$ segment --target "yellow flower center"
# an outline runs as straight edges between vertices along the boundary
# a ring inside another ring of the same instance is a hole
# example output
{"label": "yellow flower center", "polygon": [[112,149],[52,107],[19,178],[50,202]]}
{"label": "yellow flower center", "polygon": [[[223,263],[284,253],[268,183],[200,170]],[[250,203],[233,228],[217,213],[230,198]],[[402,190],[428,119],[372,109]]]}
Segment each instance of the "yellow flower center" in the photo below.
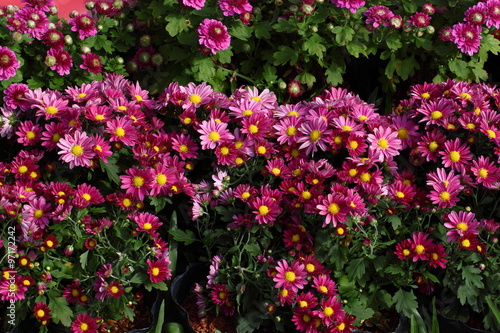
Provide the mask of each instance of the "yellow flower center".
{"label": "yellow flower center", "polygon": [[306,270],[310,273],[314,272],[316,269],[316,268],[312,263],[308,263],[306,266]]}
{"label": "yellow flower center", "polygon": [[292,242],[298,242],[300,240],[300,236],[296,234],[294,234],[291,239]]}
{"label": "yellow flower center", "polygon": [[405,194],[403,192],[399,191],[397,192],[396,193],[396,197],[400,198],[404,198],[405,196]]}
{"label": "yellow flower center", "polygon": [[321,132],[318,130],[313,130],[310,134],[310,139],[312,142],[316,142],[321,136]]}
{"label": "yellow flower center", "polygon": [[409,256],[411,252],[409,251],[411,250],[405,249],[403,251],[403,255],[405,256]]}
{"label": "yellow flower center", "polygon": [[59,111],[58,110],[56,107],[52,106],[47,106],[49,107],[45,107],[47,108],[45,109],[47,113],[54,115],[55,114]]}
{"label": "yellow flower center", "polygon": [[443,115],[441,111],[433,111],[432,113],[431,111],[430,117],[431,119],[436,120],[442,117],[442,115]]}
{"label": "yellow flower center", "polygon": [[467,248],[471,246],[471,244],[470,240],[466,239],[464,239],[461,243],[462,246]]}
{"label": "yellow flower center", "polygon": [[28,131],[26,134],[26,138],[30,140],[35,138],[36,135],[35,134],[33,131]]}
{"label": "yellow flower center", "polygon": [[160,273],[160,269],[157,267],[153,267],[151,271],[151,274],[154,276],[158,276]]}
{"label": "yellow flower center", "polygon": [[218,297],[220,298],[218,299],[224,300],[227,296],[225,292],[219,292]]}
{"label": "yellow flower center", "polygon": [[258,208],[259,215],[260,214],[262,216],[267,215],[269,212],[269,208],[267,206],[263,205]]}
{"label": "yellow flower center", "polygon": [[86,201],[90,201],[91,200],[91,196],[87,193],[84,193],[82,196],[82,198],[86,200]]}
{"label": "yellow flower center", "polygon": [[183,123],[186,124],[190,124],[192,121],[192,119],[188,117],[186,117],[185,119],[184,117]]}
{"label": "yellow flower center", "polygon": [[339,214],[340,209],[339,205],[335,203],[330,203],[332,204],[329,204],[328,208],[328,212],[333,215],[337,214],[338,212]]}
{"label": "yellow flower center", "polygon": [[387,139],[382,138],[378,140],[378,146],[382,149],[387,149],[389,145]]}
{"label": "yellow flower center", "polygon": [[486,130],[487,134],[488,137],[491,138],[496,138],[496,133],[492,130]]}
{"label": "yellow flower center", "polygon": [[291,126],[286,129],[286,133],[288,136],[292,136],[295,135],[297,131],[296,127],[292,126]]}
{"label": "yellow flower center", "polygon": [[425,92],[421,94],[421,97],[425,99],[429,99],[431,97],[429,93]]}
{"label": "yellow flower center", "polygon": [[77,98],[81,99],[82,98],[86,97],[88,95],[85,93],[79,93],[77,96]]}
{"label": "yellow flower center", "polygon": [[44,311],[41,309],[39,309],[36,314],[38,318],[41,318],[45,316],[45,311]]}
{"label": "yellow flower center", "polygon": [[299,302],[299,306],[302,308],[304,308],[308,306],[308,302],[303,300]]}
{"label": "yellow flower center", "polygon": [[182,153],[188,152],[188,150],[189,150],[187,145],[183,144],[182,143],[179,147],[180,152],[184,152]]}
{"label": "yellow flower center", "polygon": [[262,101],[260,100],[262,99],[258,96],[253,96],[251,99],[256,102]]}
{"label": "yellow flower center", "polygon": [[202,100],[201,96],[200,96],[196,94],[191,94],[193,95],[190,95],[189,99],[191,103],[195,104],[199,104]]}
{"label": "yellow flower center", "polygon": [[288,282],[292,282],[295,281],[296,277],[296,274],[295,273],[291,271],[287,271],[285,274],[285,280],[290,281]]}
{"label": "yellow flower center", "polygon": [[217,132],[214,131],[210,132],[208,136],[210,140],[215,142],[220,140],[220,134]]}
{"label": "yellow flower center", "polygon": [[467,100],[472,98],[473,97],[469,94],[465,92],[462,92],[460,95],[461,98],[466,99],[467,99]]}
{"label": "yellow flower center", "polygon": [[349,143],[349,147],[352,149],[354,149],[358,148],[359,145],[358,142],[353,140],[354,141],[350,141]]}
{"label": "yellow flower center", "polygon": [[81,331],[87,331],[89,329],[89,325],[86,323],[81,323],[80,328]]}
{"label": "yellow flower center", "polygon": [[43,215],[43,210],[37,209],[36,211],[35,209],[34,216],[34,217],[38,219],[42,217]]}
{"label": "yellow flower center", "polygon": [[167,176],[165,174],[161,174],[161,173],[156,176],[156,183],[161,186],[163,186],[167,181]]}
{"label": "yellow flower center", "polygon": [[311,192],[307,191],[303,191],[301,194],[302,198],[306,200],[309,200],[310,199],[312,195]]}
{"label": "yellow flower center", "polygon": [[136,101],[140,102],[144,100],[143,99],[142,96],[141,96],[137,94],[135,94],[134,97],[136,100]]}
{"label": "yellow flower center", "polygon": [[425,247],[423,245],[419,244],[415,247],[415,249],[416,253],[420,254],[424,252],[425,251]]}
{"label": "yellow flower center", "polygon": [[242,114],[244,116],[249,116],[253,114],[253,111],[251,110],[246,109],[248,110],[244,110]]}
{"label": "yellow flower center", "polygon": [[345,131],[352,131],[352,128],[348,125],[344,125],[343,127],[342,125],[342,130]]}
{"label": "yellow flower center", "polygon": [[429,150],[434,151],[439,147],[438,143],[434,141],[430,142],[428,146]]}
{"label": "yellow flower center", "polygon": [[243,192],[241,195],[242,198],[244,199],[248,199],[250,197],[250,193],[248,192]]}
{"label": "yellow flower center", "polygon": [[299,113],[296,111],[291,111],[287,113],[287,116],[295,116],[295,117],[299,116]]}
{"label": "yellow flower center", "polygon": [[71,148],[71,152],[74,156],[78,157],[82,155],[83,153],[83,147],[80,145],[75,145]]}
{"label": "yellow flower center", "polygon": [[249,126],[249,132],[252,134],[254,134],[258,132],[259,130],[258,126],[254,124],[253,124]]}
{"label": "yellow flower center", "polygon": [[144,185],[144,178],[139,176],[135,176],[134,178],[133,176],[132,182],[134,186],[138,188]]}
{"label": "yellow flower center", "polygon": [[370,174],[365,172],[366,173],[364,173],[360,175],[360,179],[364,182],[369,182],[371,180],[371,176]]}
{"label": "yellow flower center", "polygon": [[440,199],[443,201],[447,201],[449,200],[451,196],[450,196],[449,192],[445,191],[439,194]]}
{"label": "yellow flower center", "polygon": [[148,222],[147,222],[143,224],[143,229],[145,230],[149,230],[153,228],[152,224]]}
{"label": "yellow flower center", "polygon": [[116,136],[120,137],[124,137],[125,135],[125,130],[123,128],[119,127],[117,128],[116,128],[115,132]]}
{"label": "yellow flower center", "polygon": [[484,178],[488,177],[488,171],[486,169],[482,168],[480,168],[478,173],[480,178]]}
{"label": "yellow flower center", "polygon": [[272,168],[271,172],[275,175],[277,176],[280,175],[281,171],[279,168]]}
{"label": "yellow flower center", "polygon": [[461,156],[460,157],[460,153],[456,151],[451,151],[453,152],[450,152],[449,156],[451,161],[453,162],[457,162],[459,161]]}
{"label": "yellow flower center", "polygon": [[259,146],[257,150],[258,153],[262,155],[266,153],[267,151],[267,149],[263,146]]}
{"label": "yellow flower center", "polygon": [[98,114],[94,116],[94,119],[98,121],[101,121],[105,119],[104,115],[100,114]]}
{"label": "yellow flower center", "polygon": [[226,155],[228,155],[230,151],[228,147],[223,147],[220,149],[220,153],[225,156]]}
{"label": "yellow flower center", "polygon": [[457,222],[456,228],[462,231],[466,231],[468,230],[468,226],[467,224],[463,222],[459,222],[458,224]]}
{"label": "yellow flower center", "polygon": [[326,294],[327,292],[328,294],[328,288],[325,286],[323,285],[319,287],[319,291]]}
{"label": "yellow flower center", "polygon": [[110,289],[111,293],[114,294],[115,294],[119,292],[119,288],[116,286],[112,286]]}
{"label": "yellow flower center", "polygon": [[330,307],[326,307],[323,309],[323,313],[328,317],[332,316],[334,312],[334,310]]}
{"label": "yellow flower center", "polygon": [[343,322],[341,323],[337,326],[337,330],[342,331],[346,328],[345,322],[344,324]]}
{"label": "yellow flower center", "polygon": [[23,165],[18,168],[19,173],[23,174],[27,172],[28,171],[28,167]]}

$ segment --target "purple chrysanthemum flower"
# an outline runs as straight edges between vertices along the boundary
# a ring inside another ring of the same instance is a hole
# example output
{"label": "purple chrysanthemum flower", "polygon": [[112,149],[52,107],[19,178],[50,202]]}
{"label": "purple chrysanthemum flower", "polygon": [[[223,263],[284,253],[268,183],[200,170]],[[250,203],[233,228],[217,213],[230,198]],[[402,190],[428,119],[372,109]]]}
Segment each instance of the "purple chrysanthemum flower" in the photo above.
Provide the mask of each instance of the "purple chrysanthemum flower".
{"label": "purple chrysanthemum flower", "polygon": [[488,0],[490,1],[486,1],[486,4],[488,12],[488,16],[485,23],[488,28],[494,27],[499,30],[500,26],[500,0]]}
{"label": "purple chrysanthemum flower", "polygon": [[194,8],[194,9],[199,10],[203,8],[205,4],[205,0],[181,0],[183,6]]}
{"label": "purple chrysanthemum flower", "polygon": [[249,0],[219,0],[218,3],[219,6],[222,11],[224,16],[231,16],[237,14],[243,14],[249,12],[251,12],[253,8],[248,1]]}
{"label": "purple chrysanthemum flower", "polygon": [[47,51],[47,55],[45,61],[46,63],[51,69],[56,71],[60,75],[65,75],[70,73],[70,69],[72,66],[72,59],[70,55],[67,51],[63,49],[58,49],[52,48]]}
{"label": "purple chrysanthemum flower", "polygon": [[453,26],[451,34],[452,36],[452,40],[457,46],[461,52],[466,53],[470,56],[479,51],[480,42],[482,37],[481,34],[481,26],[471,24],[467,23],[458,23]]}
{"label": "purple chrysanthemum flower", "polygon": [[488,17],[488,9],[486,3],[482,2],[480,2],[466,10],[464,14],[465,16],[464,21],[477,25],[484,25]]}
{"label": "purple chrysanthemum flower", "polygon": [[365,1],[363,0],[331,0],[331,3],[336,6],[340,8],[344,8],[348,9],[354,14],[361,7],[365,5]]}
{"label": "purple chrysanthemum flower", "polygon": [[86,69],[90,72],[96,74],[100,73],[102,70],[102,63],[101,58],[97,55],[92,53],[88,53],[86,54],[82,54],[83,63],[79,66],[82,69]]}
{"label": "purple chrysanthemum flower", "polygon": [[16,75],[16,71],[20,66],[19,62],[16,57],[15,53],[8,48],[0,45],[0,80],[6,80]]}
{"label": "purple chrysanthemum flower", "polygon": [[84,39],[87,37],[93,36],[97,33],[97,29],[94,20],[89,16],[84,14],[80,14],[68,21],[72,25],[71,30],[79,33],[79,39]]}
{"label": "purple chrysanthemum flower", "polygon": [[231,38],[227,31],[227,27],[225,26],[219,21],[212,19],[204,19],[200,25],[198,29],[199,37],[199,44],[207,48],[214,54],[218,51],[227,49],[230,45]]}
{"label": "purple chrysanthemum flower", "polygon": [[412,19],[408,21],[418,28],[422,28],[428,26],[430,23],[431,18],[428,14],[421,12],[417,12],[409,18],[411,18]]}
{"label": "purple chrysanthemum flower", "polygon": [[376,28],[381,24],[388,26],[390,20],[394,15],[389,8],[388,8],[384,6],[378,5],[370,8],[363,13],[367,18],[366,21],[367,26],[368,25],[372,25],[374,29],[375,28]]}

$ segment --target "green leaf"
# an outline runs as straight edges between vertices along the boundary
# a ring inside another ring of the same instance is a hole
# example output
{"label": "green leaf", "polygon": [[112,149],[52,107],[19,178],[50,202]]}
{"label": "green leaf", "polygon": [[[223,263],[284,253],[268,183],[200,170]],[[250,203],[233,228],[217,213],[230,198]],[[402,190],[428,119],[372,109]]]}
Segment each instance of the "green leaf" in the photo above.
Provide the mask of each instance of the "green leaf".
{"label": "green leaf", "polygon": [[277,80],[276,69],[277,68],[273,66],[268,63],[266,63],[263,68],[263,71],[262,76],[266,82],[270,83]]}
{"label": "green leaf", "polygon": [[400,35],[393,33],[387,36],[385,40],[387,47],[392,50],[396,50],[402,47],[403,45],[401,41]]}
{"label": "green leaf", "polygon": [[416,297],[412,291],[407,292],[400,289],[394,294],[393,299],[395,303],[396,311],[401,312],[408,317],[411,317],[413,310],[417,309],[418,305],[417,300],[416,302]]}
{"label": "green leaf", "polygon": [[229,32],[232,37],[245,41],[246,41],[251,37],[252,33],[252,31],[250,27],[246,25],[243,25],[240,21],[240,24],[235,24],[232,28],[231,27]]}
{"label": "green leaf", "polygon": [[349,277],[350,278],[354,280],[358,280],[362,278],[365,273],[366,270],[364,258],[357,258],[359,259],[354,259],[350,261],[349,265],[347,266],[346,271]]}
{"label": "green leaf", "polygon": [[498,323],[500,323],[500,311],[499,309],[493,302],[490,295],[487,295],[485,299],[491,311],[495,317]]}
{"label": "green leaf", "polygon": [[207,57],[203,57],[205,58],[198,58],[193,60],[193,72],[195,76],[198,81],[207,82],[211,80],[215,74],[215,70],[213,61],[209,58]]}
{"label": "green leaf", "polygon": [[82,269],[86,270],[85,269],[88,261],[89,249],[82,254],[80,256],[80,262]]}
{"label": "green leaf", "polygon": [[322,60],[323,58],[324,52],[326,52],[326,47],[322,44],[325,40],[320,36],[315,33],[305,41],[302,46],[302,50],[307,52],[311,55],[315,55],[318,59]]}
{"label": "green leaf", "polygon": [[481,43],[481,47],[486,49],[486,51],[490,52],[496,55],[500,52],[500,40],[499,40],[492,35],[488,34],[482,38]]}
{"label": "green leaf", "polygon": [[325,73],[327,80],[328,83],[333,85],[334,86],[335,86],[342,83],[343,81],[343,75],[345,71],[345,64],[344,66],[340,66],[336,63],[332,62],[328,68],[326,69]]}
{"label": "green leaf", "polygon": [[49,301],[48,305],[51,310],[52,314],[52,319],[56,324],[60,323],[68,328],[72,322],[71,318],[73,314],[72,310],[68,305],[66,298],[62,297],[54,297],[51,293],[47,293],[49,298]]}
{"label": "green leaf", "polygon": [[186,18],[184,17],[180,17],[173,14],[171,15],[167,15],[164,20],[168,22],[169,23],[165,26],[165,30],[168,32],[171,37],[174,37],[180,33],[188,29],[188,25],[186,23]]}
{"label": "green leaf", "polygon": [[147,281],[148,277],[146,274],[142,273],[136,273],[129,281],[130,283],[137,284],[141,284]]}
{"label": "green leaf", "polygon": [[416,38],[415,43],[417,47],[422,48],[426,50],[431,50],[435,47],[434,46],[432,42],[429,38],[425,38],[419,37],[421,38]]}
{"label": "green leaf", "polygon": [[469,72],[467,64],[468,63],[464,61],[459,59],[454,59],[448,62],[448,64],[451,71],[453,73],[457,76],[458,79],[467,79]]}
{"label": "green leaf", "polygon": [[287,46],[281,45],[278,50],[279,51],[274,52],[273,56],[274,60],[273,64],[276,66],[283,65],[287,63],[288,62],[291,66],[295,65],[298,59],[298,53],[294,50],[291,48]]}
{"label": "green leaf", "polygon": [[418,8],[417,4],[412,0],[408,1],[409,0],[406,0],[402,2],[404,10],[408,13],[410,13],[412,14],[416,12]]}
{"label": "green leaf", "polygon": [[113,181],[115,184],[120,185],[121,181],[118,174],[119,174],[119,168],[116,163],[117,163],[117,158],[115,154],[112,154],[114,155],[108,157],[107,162],[107,163],[100,159],[99,162],[102,171],[105,171],[109,179]]}
{"label": "green leaf", "polygon": [[363,43],[359,41],[355,40],[345,45],[348,52],[352,55],[357,58],[359,58],[360,54],[362,55],[366,55],[367,46]]}
{"label": "green leaf", "polygon": [[396,61],[396,72],[403,80],[407,80],[408,78],[414,74],[415,70],[420,68],[420,66],[413,55],[409,57],[408,57],[401,61]]}
{"label": "green leaf", "polygon": [[475,287],[480,288],[480,289],[484,287],[484,283],[482,281],[482,277],[480,274],[481,272],[479,268],[469,265],[467,266],[463,266],[462,269],[462,276],[467,287]]}
{"label": "green leaf", "polygon": [[[154,331],[154,333],[162,333],[165,319],[165,312],[166,314],[165,307],[165,299],[163,299],[159,310],[157,322]],[[179,324],[178,324],[179,326],[181,325]]]}
{"label": "green leaf", "polygon": [[396,215],[392,215],[387,217],[389,223],[390,222],[392,226],[393,230],[396,230],[401,226],[402,222],[400,217]]}
{"label": "green leaf", "polygon": [[304,71],[296,76],[296,79],[305,84],[309,87],[307,88],[311,88],[316,81],[316,79],[314,75],[310,73]]}
{"label": "green leaf", "polygon": [[224,63],[226,64],[231,62],[231,58],[233,55],[233,53],[231,49],[229,48],[227,49],[218,51],[214,58],[222,63]]}
{"label": "green leaf", "polygon": [[156,289],[163,291],[168,291],[168,288],[165,282],[164,281],[160,281],[160,282],[153,284],[153,287]]}
{"label": "green leaf", "polygon": [[171,201],[168,197],[164,196],[163,197],[157,196],[149,196],[150,202],[155,208],[155,213],[159,213],[162,209],[163,210],[167,203],[171,203]]}
{"label": "green leaf", "polygon": [[184,231],[179,229],[175,229],[177,230],[170,230],[169,232],[173,237],[176,241],[186,243],[184,244],[188,245],[196,241],[198,241],[197,240],[193,231],[189,230]]}
{"label": "green leaf", "polygon": [[269,22],[261,21],[263,22],[258,22],[254,24],[254,33],[256,38],[261,39],[270,39],[271,37],[270,31],[272,30],[271,25],[270,27]]}
{"label": "green leaf", "polygon": [[277,21],[277,23],[273,25],[273,29],[278,32],[282,32],[289,33],[293,32],[297,30],[297,26],[288,20],[282,19]]}
{"label": "green leaf", "polygon": [[352,40],[355,33],[354,29],[348,26],[335,26],[332,30],[332,32],[335,36],[335,41],[340,45],[345,45]]}
{"label": "green leaf", "polygon": [[238,333],[250,333],[256,330],[260,325],[262,323],[263,317],[260,313],[256,311],[253,311],[248,313],[243,317],[238,318],[238,324],[236,328]]}

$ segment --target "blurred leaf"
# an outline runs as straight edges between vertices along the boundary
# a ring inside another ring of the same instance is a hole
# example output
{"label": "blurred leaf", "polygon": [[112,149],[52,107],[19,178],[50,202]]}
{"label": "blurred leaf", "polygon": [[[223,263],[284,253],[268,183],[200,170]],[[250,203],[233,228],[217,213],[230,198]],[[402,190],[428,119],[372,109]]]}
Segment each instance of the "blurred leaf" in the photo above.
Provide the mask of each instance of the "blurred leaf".
{"label": "blurred leaf", "polygon": [[263,22],[257,22],[253,25],[255,37],[259,39],[270,39],[271,37],[270,31],[272,30],[271,25],[270,27],[269,22],[261,21]]}
{"label": "blurred leaf", "polygon": [[273,56],[274,60],[274,65],[277,66],[286,64],[288,62],[292,67],[297,62],[298,58],[298,54],[296,51],[289,47],[284,45],[281,45],[278,51],[274,52]]}
{"label": "blurred leaf", "polygon": [[303,44],[302,46],[302,50],[307,52],[311,55],[315,55],[319,60],[323,59],[324,52],[326,52],[326,47],[322,44],[325,40],[320,36],[315,33],[307,39]]}
{"label": "blurred leaf", "polygon": [[467,66],[467,62],[464,61],[459,59],[454,59],[449,62],[449,67],[452,72],[456,75],[458,79],[466,79],[468,76],[469,70],[468,72]]}
{"label": "blurred leaf", "polygon": [[186,245],[188,245],[198,240],[193,232],[194,231],[188,230],[185,231],[178,229],[174,230],[169,230],[169,232],[177,242],[182,242]]}
{"label": "blurred leaf", "polygon": [[173,14],[165,16],[165,21],[169,22],[166,24],[165,29],[168,32],[171,37],[175,37],[176,36],[181,32],[188,30],[188,26],[186,23],[186,18],[184,17]]}
{"label": "blurred leaf", "polygon": [[316,79],[314,75],[305,71],[296,76],[296,79],[305,84],[309,87],[307,88],[312,88],[313,85],[316,81]]}
{"label": "blurred leaf", "polygon": [[336,36],[335,37],[336,42],[340,45],[344,45],[351,41],[352,40],[355,33],[354,29],[348,26],[336,26],[332,29],[332,33]]}
{"label": "blurred leaf", "polygon": [[358,280],[362,278],[366,271],[366,268],[364,258],[358,258],[350,261],[346,269],[346,271],[349,277],[350,278],[354,280]]}
{"label": "blurred leaf", "polygon": [[229,34],[233,37],[242,40],[247,41],[252,35],[252,31],[250,27],[246,25],[243,25],[240,21],[240,24],[236,25],[235,25],[229,29]]}
{"label": "blurred leaf", "polygon": [[55,323],[60,323],[65,326],[68,327],[71,325],[73,312],[68,305],[68,303],[65,297],[54,297],[52,293],[47,293],[48,297],[49,297],[49,301],[48,305],[52,312],[52,316],[51,320]]}
{"label": "blurred leaf", "polygon": [[401,312],[408,317],[411,317],[413,310],[417,309],[418,305],[417,300],[416,302],[416,297],[412,291],[407,292],[400,289],[394,294],[393,299],[395,303],[396,311]]}

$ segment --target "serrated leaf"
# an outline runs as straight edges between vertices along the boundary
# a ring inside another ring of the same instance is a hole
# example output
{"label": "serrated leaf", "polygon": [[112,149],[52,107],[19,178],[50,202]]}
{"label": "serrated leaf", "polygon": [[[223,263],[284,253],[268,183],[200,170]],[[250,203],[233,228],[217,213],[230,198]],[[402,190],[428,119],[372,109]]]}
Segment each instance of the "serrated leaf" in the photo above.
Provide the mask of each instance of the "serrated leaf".
{"label": "serrated leaf", "polygon": [[429,38],[425,38],[419,37],[421,38],[416,38],[415,43],[417,47],[422,48],[426,50],[431,50],[435,47],[434,46],[432,42]]}
{"label": "serrated leaf", "polygon": [[207,82],[211,80],[214,76],[215,74],[215,70],[213,61],[209,58],[205,58],[201,58],[195,59],[193,61],[193,72],[197,80],[203,82]]}
{"label": "serrated leaf", "polygon": [[155,213],[159,213],[162,209],[163,210],[167,203],[171,203],[171,200],[167,197],[159,197],[151,196],[149,197],[151,205],[153,205],[155,208]]}
{"label": "serrated leaf", "polygon": [[304,71],[296,76],[296,79],[305,84],[309,87],[307,88],[311,88],[316,81],[316,79],[314,75],[310,73]]}
{"label": "serrated leaf", "polygon": [[323,58],[324,52],[326,52],[326,48],[322,43],[325,41],[322,37],[317,34],[314,34],[308,38],[303,44],[302,46],[302,50],[307,52],[311,55],[315,55],[318,59],[322,60]]}
{"label": "serrated leaf", "polygon": [[335,41],[340,45],[344,45],[351,41],[352,40],[355,33],[354,29],[348,26],[335,26],[332,30],[332,32],[335,36]]}
{"label": "serrated leaf", "polygon": [[168,291],[168,288],[165,282],[163,281],[153,284],[153,287],[156,289],[163,291]]}
{"label": "serrated leaf", "polygon": [[273,29],[278,32],[284,32],[289,33],[293,32],[297,30],[297,26],[288,20],[284,19],[280,19],[277,23],[273,25]]}
{"label": "serrated leaf", "polygon": [[233,53],[231,49],[229,48],[227,49],[218,51],[214,58],[222,63],[226,64],[231,62],[231,58],[233,55]]}
{"label": "serrated leaf", "polygon": [[342,83],[343,81],[343,75],[345,71],[345,66],[339,66],[339,65],[335,63],[331,63],[329,67],[326,69],[325,73],[327,80],[328,83],[333,85],[334,86],[335,86]]}
{"label": "serrated leaf", "polygon": [[349,277],[350,278],[354,280],[358,280],[362,278],[365,273],[366,269],[364,258],[357,258],[359,259],[354,259],[350,261],[349,265],[347,266],[346,271]]}
{"label": "serrated leaf", "polygon": [[176,241],[185,243],[187,245],[191,244],[197,240],[194,233],[190,230],[182,231],[184,230],[177,229],[175,230],[170,230],[169,232],[173,237]]}
{"label": "serrated leaf", "polygon": [[403,80],[407,80],[410,76],[414,74],[415,70],[420,68],[420,66],[413,55],[409,57],[408,57],[401,61],[396,61],[396,67],[395,65],[396,72]]}
{"label": "serrated leaf", "polygon": [[407,292],[400,289],[394,295],[393,300],[395,303],[395,307],[398,312],[403,312],[407,317],[411,317],[413,310],[417,309],[418,305],[417,300],[416,302],[416,297],[412,291]]}
{"label": "serrated leaf", "polygon": [[402,47],[403,45],[401,41],[400,34],[398,34],[392,33],[394,34],[389,34],[385,39],[386,44],[388,48],[392,50],[396,50]]}
{"label": "serrated leaf", "polygon": [[60,323],[68,328],[72,322],[71,316],[72,318],[73,313],[71,309],[68,305],[66,298],[62,297],[53,297],[52,294],[48,293],[49,301],[48,305],[51,310],[52,316],[51,320],[56,323]]}
{"label": "serrated leaf", "polygon": [[188,25],[186,23],[186,19],[185,17],[181,17],[174,15],[167,15],[164,20],[168,22],[168,23],[165,27],[165,29],[169,34],[172,37],[174,37],[180,33],[188,29]]}
{"label": "serrated leaf", "polygon": [[467,67],[467,62],[464,61],[459,59],[454,59],[450,61],[449,60],[448,66],[449,64],[449,69],[456,75],[458,79],[466,79],[468,76],[469,71]]}
{"label": "serrated leaf", "polygon": [[462,267],[462,276],[467,287],[471,287],[473,286],[481,289],[482,288],[484,287],[484,283],[482,281],[482,277],[480,274],[480,269],[476,267],[469,265],[467,266]]}
{"label": "serrated leaf", "polygon": [[239,25],[235,25],[230,29],[229,34],[233,37],[241,40],[246,41],[251,37],[252,33],[252,31],[250,27],[246,25],[244,25],[240,23]]}
{"label": "serrated leaf", "polygon": [[119,168],[116,163],[117,163],[117,159],[115,155],[111,155],[113,156],[108,157],[107,162],[106,164],[103,160],[99,160],[99,163],[102,171],[105,171],[109,179],[113,181],[115,184],[120,185],[121,181],[119,175]]}
{"label": "serrated leaf", "polygon": [[499,40],[492,35],[488,34],[482,38],[481,43],[481,47],[482,47],[486,49],[486,51],[490,52],[496,55],[500,52],[500,40]]}
{"label": "serrated leaf", "polygon": [[238,333],[250,333],[257,329],[260,325],[262,323],[263,317],[260,313],[256,311],[253,311],[248,313],[243,317],[238,318],[238,324],[236,328]]}
{"label": "serrated leaf", "polygon": [[357,58],[359,58],[360,55],[366,55],[367,46],[363,43],[359,41],[355,40],[348,43],[347,43],[345,47],[350,54]]}
{"label": "serrated leaf", "polygon": [[261,39],[270,39],[271,37],[270,31],[272,30],[271,25],[270,27],[269,22],[263,22],[258,22],[254,24],[254,34],[256,38]]}
{"label": "serrated leaf", "polygon": [[393,229],[396,230],[401,226],[402,222],[400,217],[396,215],[392,215],[387,217],[389,223],[390,222],[392,226]]}
{"label": "serrated leaf", "polygon": [[276,69],[275,67],[270,65],[271,64],[266,63],[263,68],[262,76],[266,82],[270,83],[277,80]]}
{"label": "serrated leaf", "polygon": [[85,269],[86,265],[87,265],[88,259],[89,250],[86,251],[82,254],[80,256],[80,262],[82,269]]}
{"label": "serrated leaf", "polygon": [[279,51],[274,52],[273,56],[274,60],[273,64],[276,66],[283,65],[287,63],[289,63],[292,67],[297,62],[298,58],[298,52],[287,46],[280,46],[278,50]]}

